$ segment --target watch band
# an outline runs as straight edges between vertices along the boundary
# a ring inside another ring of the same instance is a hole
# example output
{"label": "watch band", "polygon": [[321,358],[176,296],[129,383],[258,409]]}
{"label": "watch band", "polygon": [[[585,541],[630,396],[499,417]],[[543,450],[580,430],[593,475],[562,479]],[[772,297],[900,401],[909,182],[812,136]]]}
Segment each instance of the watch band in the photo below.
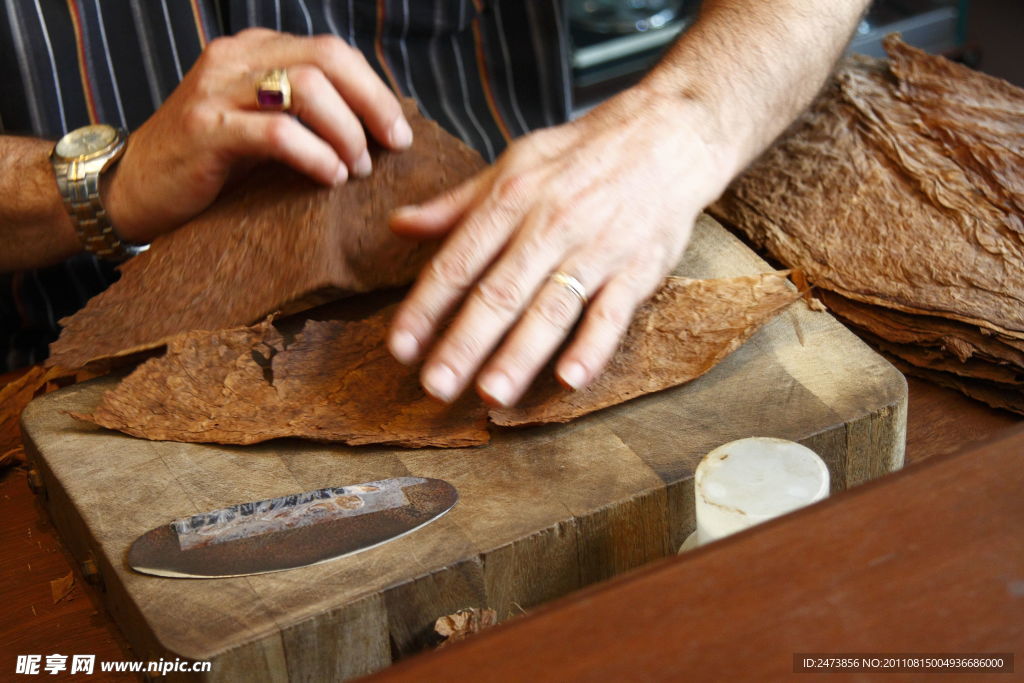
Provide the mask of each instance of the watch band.
{"label": "watch band", "polygon": [[142,249],[123,243],[113,229],[99,195],[100,173],[87,173],[82,177],[73,180],[70,176],[78,176],[73,166],[80,162],[74,161],[70,163],[54,163],[58,187],[66,209],[71,217],[83,247],[87,250],[103,258],[113,259],[129,257]]}
{"label": "watch band", "polygon": [[[109,167],[118,161],[125,149],[126,131],[98,123],[72,131],[59,141],[51,154],[51,163],[53,167],[59,192],[83,248],[105,259],[122,260],[147,249],[149,245],[132,245],[124,242],[113,227],[100,196],[100,178]],[[66,149],[64,157],[58,150],[67,143],[74,149],[75,136],[95,136],[98,131],[101,136],[112,134],[106,148],[92,150],[87,146],[79,156],[71,156]]]}

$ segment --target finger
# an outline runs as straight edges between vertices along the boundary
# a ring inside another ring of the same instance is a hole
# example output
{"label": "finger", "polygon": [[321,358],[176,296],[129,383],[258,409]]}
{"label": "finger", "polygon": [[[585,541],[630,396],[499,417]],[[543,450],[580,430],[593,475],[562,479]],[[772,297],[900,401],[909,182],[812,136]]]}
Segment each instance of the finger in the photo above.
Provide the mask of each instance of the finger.
{"label": "finger", "polygon": [[[407,364],[417,360],[431,341],[438,326],[464,297],[508,241],[510,233],[519,225],[524,212],[522,195],[513,196],[500,191],[487,193],[485,198],[469,210],[456,230],[452,232],[440,250],[424,268],[411,291],[396,313],[389,338],[389,349],[399,361]],[[491,187],[485,183],[481,188],[481,195]]]}
{"label": "finger", "polygon": [[579,390],[587,386],[599,375],[618,348],[621,339],[631,323],[637,307],[653,293],[661,279],[659,269],[634,266],[608,280],[590,304],[573,341],[556,363],[556,376],[563,385],[574,390]]}
{"label": "finger", "polygon": [[471,291],[462,306],[459,314],[436,345],[422,371],[423,384],[428,393],[444,401],[451,401],[460,394],[501,339],[519,318],[553,269],[562,259],[566,248],[567,232],[557,219],[552,222],[551,209],[538,207],[528,215],[502,254]]}
{"label": "finger", "polygon": [[224,135],[223,148],[237,156],[271,158],[284,163],[326,185],[342,182],[347,178],[347,169],[331,146],[292,117],[282,113],[228,111],[222,116],[223,124],[218,130],[218,134]]}
{"label": "finger", "polygon": [[[478,391],[488,403],[509,407],[517,402],[543,366],[569,333],[583,309],[585,300],[571,288],[550,277],[521,319],[480,374],[477,384]],[[592,276],[588,284],[571,274],[566,266],[558,271],[573,276],[582,286],[584,291],[593,291],[599,285]]]}
{"label": "finger", "polygon": [[338,37],[328,35],[305,37],[277,34],[266,35],[256,34],[260,44],[259,61],[266,68],[281,68],[299,64],[312,64],[319,67],[351,109],[366,125],[373,137],[386,146],[397,149],[406,148],[412,144],[412,132],[395,94],[384,84],[359,50],[350,46]]}
{"label": "finger", "polygon": [[389,225],[394,232],[403,236],[418,239],[434,239],[447,234],[463,218],[470,207],[479,201],[479,196],[484,187],[488,185],[493,174],[490,169],[476,175],[457,186],[422,204],[399,207],[392,211],[389,217]]}
{"label": "finger", "polygon": [[324,139],[331,144],[355,177],[366,177],[372,172],[372,164],[363,127],[352,111],[320,69],[309,65],[290,66],[286,71],[291,82],[293,106],[290,113],[295,114]]}

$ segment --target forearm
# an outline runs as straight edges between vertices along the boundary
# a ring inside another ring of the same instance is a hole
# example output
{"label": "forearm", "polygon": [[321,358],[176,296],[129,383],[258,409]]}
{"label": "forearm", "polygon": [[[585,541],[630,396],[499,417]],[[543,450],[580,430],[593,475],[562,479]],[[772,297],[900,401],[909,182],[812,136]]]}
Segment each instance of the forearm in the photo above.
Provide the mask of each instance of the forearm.
{"label": "forearm", "polygon": [[50,265],[56,263],[80,250],[81,246],[60,197],[49,158],[53,143],[41,139],[7,136],[0,136],[0,273]]}
{"label": "forearm", "polygon": [[704,0],[699,18],[641,84],[640,88],[698,111],[702,135],[728,179],[737,174],[767,147],[812,100],[840,57],[870,0],[774,0]]}

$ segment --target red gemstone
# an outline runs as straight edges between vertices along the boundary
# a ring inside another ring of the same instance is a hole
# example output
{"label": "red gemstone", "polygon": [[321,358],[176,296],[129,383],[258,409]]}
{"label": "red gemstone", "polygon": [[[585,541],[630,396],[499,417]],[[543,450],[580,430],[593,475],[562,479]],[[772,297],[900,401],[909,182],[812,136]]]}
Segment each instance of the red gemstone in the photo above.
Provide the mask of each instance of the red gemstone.
{"label": "red gemstone", "polygon": [[257,95],[257,100],[260,108],[269,109],[280,109],[284,103],[284,97],[283,92],[276,90],[269,90],[259,89]]}

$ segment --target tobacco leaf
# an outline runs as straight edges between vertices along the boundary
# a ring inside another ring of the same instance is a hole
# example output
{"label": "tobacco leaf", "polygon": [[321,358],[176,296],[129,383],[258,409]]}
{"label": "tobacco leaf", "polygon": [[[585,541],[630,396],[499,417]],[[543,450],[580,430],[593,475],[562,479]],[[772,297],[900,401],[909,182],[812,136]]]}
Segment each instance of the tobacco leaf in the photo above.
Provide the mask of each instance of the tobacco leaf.
{"label": "tobacco leaf", "polygon": [[951,373],[922,368],[890,355],[888,357],[895,367],[905,374],[915,376],[938,385],[957,390],[990,406],[1018,413],[1024,415],[1024,393],[1017,387],[979,379],[960,377]]}
{"label": "tobacco leaf", "polygon": [[[916,314],[937,316],[969,323],[1017,339],[1024,339],[1024,237],[1019,209],[1024,168],[1024,91],[981,75],[889,40],[894,66],[862,57],[847,61],[830,86],[788,134],[733,184],[711,212],[737,227],[784,264],[804,269],[812,283],[850,299]],[[965,146],[973,164],[960,163],[967,157],[950,151]]]}
{"label": "tobacco leaf", "polygon": [[[897,95],[913,107],[919,116],[921,133],[941,142],[946,151],[968,175],[976,188],[984,192],[988,200],[1019,217],[1024,216],[1024,176],[1019,172],[1024,166],[1024,128],[1019,121],[1024,114],[1024,100],[1019,89],[1003,80],[974,71],[958,63],[924,54],[891,36],[885,40],[890,70],[899,79]],[[972,83],[969,90],[960,85],[966,81]],[[969,127],[962,124],[966,121],[973,122]]]}
{"label": "tobacco leaf", "polygon": [[[92,414],[72,416],[147,439],[247,444],[288,436],[353,444],[387,444],[410,447],[432,446],[455,447],[486,443],[486,408],[470,395],[448,408],[426,397],[420,386],[416,370],[398,364],[386,349],[385,336],[394,305],[360,320],[307,320],[293,336],[286,321],[278,325],[269,319],[258,325],[214,332],[194,331],[170,339],[165,356],[146,361],[104,396]],[[711,368],[784,307],[801,297],[782,272],[706,281],[670,277],[637,316],[605,373],[590,388],[572,393],[561,390],[548,371],[532,387],[520,408],[490,411],[493,423],[509,426],[564,421],[693,379]]]}
{"label": "tobacco leaf", "polygon": [[843,321],[859,329],[867,331],[880,338],[896,344],[936,348],[962,363],[972,358],[979,358],[994,363],[1024,368],[1024,351],[1018,346],[1021,342],[1003,339],[987,330],[959,322],[936,317],[914,315],[852,301],[823,289],[819,294],[829,310]]}
{"label": "tobacco leaf", "polygon": [[374,171],[368,179],[352,179],[340,187],[326,188],[279,165],[265,165],[187,224],[155,240],[149,250],[122,264],[120,279],[74,315],[61,321],[64,330],[52,347],[48,364],[75,367],[160,346],[175,334],[200,329],[221,329],[255,322],[278,310],[294,312],[342,295],[411,282],[436,245],[397,237],[386,226],[388,212],[396,206],[419,203],[465,180],[485,165],[477,153],[419,114],[412,100],[402,103],[415,135],[414,145],[403,153],[372,149]]}
{"label": "tobacco leaf", "polygon": [[1024,391],[1024,369],[990,362],[977,357],[962,361],[940,349],[906,344],[901,344],[885,340],[864,330],[858,330],[858,334],[873,347],[920,368],[950,373],[961,377],[984,380],[1007,386],[1009,390]]}
{"label": "tobacco leaf", "polygon": [[0,387],[0,453],[6,454],[21,447],[20,417],[23,410],[33,398],[66,386],[92,378],[103,373],[84,370],[71,370],[60,367],[45,368],[41,366],[32,366],[21,376],[4,386]]}
{"label": "tobacco leaf", "polygon": [[446,639],[438,645],[438,650],[454,642],[458,642],[472,635],[497,623],[497,613],[494,609],[467,608],[453,614],[440,617],[435,621],[434,631]]}
{"label": "tobacco leaf", "polygon": [[478,445],[488,442],[485,407],[469,397],[451,406],[442,405],[423,394],[415,371],[395,361],[386,349],[385,334],[394,306],[361,321],[308,321],[291,341],[281,334],[270,319],[258,325],[214,332],[194,331],[170,339],[165,355],[145,362],[114,389],[106,393],[92,415],[72,414],[77,418],[147,439],[246,445],[280,437],[298,437],[321,441],[339,441],[354,445],[383,444],[411,447],[456,447]]}
{"label": "tobacco leaf", "polygon": [[699,377],[736,349],[782,309],[800,298],[801,292],[788,283],[785,272],[711,280],[669,277],[651,299],[639,310],[617,352],[601,376],[583,390],[572,392],[563,389],[554,378],[551,368],[543,371],[518,406],[492,410],[489,417],[496,425],[513,426],[567,421],[638,396],[672,387]]}
{"label": "tobacco leaf", "polygon": [[55,604],[66,598],[71,592],[75,584],[75,580],[73,572],[69,572],[68,574],[60,578],[56,579],[50,581],[52,602]]}

